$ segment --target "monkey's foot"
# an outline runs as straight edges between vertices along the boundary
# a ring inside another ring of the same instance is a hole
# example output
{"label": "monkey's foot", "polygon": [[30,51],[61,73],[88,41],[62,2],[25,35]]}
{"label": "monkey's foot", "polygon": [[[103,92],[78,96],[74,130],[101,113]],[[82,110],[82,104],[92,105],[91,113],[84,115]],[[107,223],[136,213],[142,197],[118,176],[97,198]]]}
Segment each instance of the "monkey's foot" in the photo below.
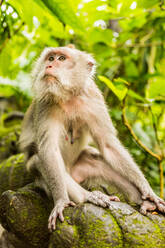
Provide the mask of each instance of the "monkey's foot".
{"label": "monkey's foot", "polygon": [[116,196],[109,196],[99,191],[92,191],[94,192],[89,192],[88,196],[87,197],[87,202],[93,203],[94,204],[98,206],[105,207],[109,207],[111,203],[111,201],[120,201],[118,197]]}
{"label": "monkey's foot", "polygon": [[142,205],[141,203],[140,213],[144,215],[146,215],[148,211],[153,211],[157,208],[155,204],[153,202],[145,200],[146,201],[143,201]]}
{"label": "monkey's foot", "polygon": [[75,203],[71,201],[67,200],[62,200],[64,199],[60,200],[56,203],[56,204],[51,213],[48,220],[48,228],[50,232],[51,230],[51,232],[56,229],[56,220],[58,216],[62,223],[64,220],[63,211],[66,207],[71,206],[75,206]]}
{"label": "monkey's foot", "polygon": [[160,212],[165,213],[165,201],[153,193],[150,193],[146,194],[148,193],[143,193],[142,198],[143,200],[147,200],[147,199],[153,202],[156,206],[156,207]]}

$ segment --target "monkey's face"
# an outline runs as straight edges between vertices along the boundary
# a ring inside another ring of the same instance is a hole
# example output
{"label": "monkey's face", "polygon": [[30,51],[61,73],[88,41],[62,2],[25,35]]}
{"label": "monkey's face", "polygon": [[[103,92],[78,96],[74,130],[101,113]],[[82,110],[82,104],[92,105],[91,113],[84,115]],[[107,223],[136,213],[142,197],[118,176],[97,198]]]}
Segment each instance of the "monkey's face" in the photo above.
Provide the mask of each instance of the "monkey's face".
{"label": "monkey's face", "polygon": [[67,52],[60,49],[58,50],[51,51],[46,55],[45,60],[44,77],[43,79],[48,83],[54,81],[54,83],[58,83],[62,85],[68,86],[71,84],[71,80],[73,72],[74,72],[75,62],[71,55]]}
{"label": "monkey's face", "polygon": [[89,82],[91,78],[94,74],[94,67],[95,62],[93,58],[89,55],[76,49],[65,47],[61,47],[57,48],[45,48],[40,57],[36,63],[36,65],[33,71],[33,87],[36,93],[39,92],[43,94],[47,92],[50,92],[56,96],[63,94],[63,91],[67,92],[72,92],[77,91],[85,87]]}

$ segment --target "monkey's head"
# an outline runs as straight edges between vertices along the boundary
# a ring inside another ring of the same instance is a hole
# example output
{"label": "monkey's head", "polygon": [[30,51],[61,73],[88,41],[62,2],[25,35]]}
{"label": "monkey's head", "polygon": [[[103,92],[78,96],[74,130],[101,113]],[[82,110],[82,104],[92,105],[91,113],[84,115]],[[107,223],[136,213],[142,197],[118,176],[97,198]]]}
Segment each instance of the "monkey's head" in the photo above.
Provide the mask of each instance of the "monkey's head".
{"label": "monkey's head", "polygon": [[75,95],[79,93],[81,90],[86,88],[90,83],[95,71],[95,62],[92,56],[86,53],[81,51],[74,48],[66,47],[60,47],[54,48],[45,48],[38,60],[37,60],[32,73],[33,84],[33,88],[36,96],[41,97],[49,93],[53,94],[55,97],[64,98],[67,94],[71,94]]}

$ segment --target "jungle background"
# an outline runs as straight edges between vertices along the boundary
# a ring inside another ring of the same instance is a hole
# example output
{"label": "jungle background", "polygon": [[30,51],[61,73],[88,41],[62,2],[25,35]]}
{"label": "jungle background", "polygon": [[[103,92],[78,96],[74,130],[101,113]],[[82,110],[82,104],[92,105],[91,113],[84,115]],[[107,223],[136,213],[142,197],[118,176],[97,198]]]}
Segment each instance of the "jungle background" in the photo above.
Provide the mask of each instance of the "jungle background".
{"label": "jungle background", "polygon": [[[163,190],[164,186],[163,175],[163,169],[165,154],[165,45],[165,6],[164,1],[154,0],[141,0],[137,1],[129,0],[64,0],[1,0],[0,3],[0,146],[2,146],[2,138],[4,134],[11,130],[15,130],[17,125],[12,124],[8,125],[6,120],[13,111],[20,111],[15,114],[21,117],[21,112],[25,112],[32,99],[30,77],[30,72],[33,66],[33,63],[45,46],[64,46],[71,43],[75,44],[76,48],[89,52],[94,56],[97,62],[97,71],[95,79],[105,98],[111,116],[114,124],[117,128],[119,137],[123,144],[128,148],[153,188],[155,192],[163,197]],[[11,154],[15,154],[15,149],[11,150]]]}

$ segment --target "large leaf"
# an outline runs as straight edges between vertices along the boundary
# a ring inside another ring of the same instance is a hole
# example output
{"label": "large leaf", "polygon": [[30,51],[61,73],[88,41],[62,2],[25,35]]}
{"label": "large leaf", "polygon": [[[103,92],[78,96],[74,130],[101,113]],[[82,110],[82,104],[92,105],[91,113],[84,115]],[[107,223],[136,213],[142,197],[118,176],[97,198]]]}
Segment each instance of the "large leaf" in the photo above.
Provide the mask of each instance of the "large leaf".
{"label": "large leaf", "polygon": [[125,83],[124,81],[122,82],[121,80],[114,82],[114,83],[107,78],[103,76],[98,76],[99,80],[103,82],[107,85],[109,89],[111,89],[113,93],[117,96],[120,101],[122,101],[126,95],[128,90],[126,86],[125,87]]}
{"label": "large leaf", "polygon": [[147,89],[147,96],[150,98],[155,98],[160,97],[162,97],[160,96],[165,97],[165,81],[164,77],[160,76],[155,76],[157,77],[152,77],[150,80],[149,87]]}
{"label": "large leaf", "polygon": [[8,1],[17,11],[21,18],[28,26],[31,32],[34,27],[33,19],[35,15],[38,19],[40,23],[43,23],[47,18],[48,22],[48,27],[49,25],[54,32],[55,30],[55,36],[58,37],[63,38],[64,36],[64,29],[62,24],[56,16],[52,14],[52,12],[43,4],[41,0],[20,0],[22,1],[17,0],[13,1],[14,0],[8,0]]}
{"label": "large leaf", "polygon": [[76,29],[80,31],[84,30],[83,29],[83,27],[80,22],[80,21],[73,10],[69,0],[64,0],[66,1],[60,0],[42,0],[43,3],[59,18],[59,20],[66,24],[67,24]]}

